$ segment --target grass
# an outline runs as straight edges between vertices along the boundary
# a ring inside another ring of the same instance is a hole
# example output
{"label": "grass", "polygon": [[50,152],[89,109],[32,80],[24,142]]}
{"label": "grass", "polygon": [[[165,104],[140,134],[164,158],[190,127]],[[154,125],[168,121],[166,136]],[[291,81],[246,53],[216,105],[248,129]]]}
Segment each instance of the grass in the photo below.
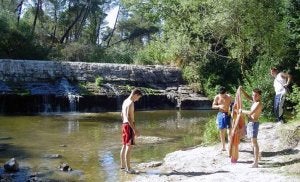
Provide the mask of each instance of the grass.
{"label": "grass", "polygon": [[208,122],[205,124],[204,128],[203,139],[203,143],[206,144],[211,144],[216,143],[219,139],[219,132],[216,125],[216,120],[215,122],[216,118],[215,117],[211,117],[213,118],[210,118]]}

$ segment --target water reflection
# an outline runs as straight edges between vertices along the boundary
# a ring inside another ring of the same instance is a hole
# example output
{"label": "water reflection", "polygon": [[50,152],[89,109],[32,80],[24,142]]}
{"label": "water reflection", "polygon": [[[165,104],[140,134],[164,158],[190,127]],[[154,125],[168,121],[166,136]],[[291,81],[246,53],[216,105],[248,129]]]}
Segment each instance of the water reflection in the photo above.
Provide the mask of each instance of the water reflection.
{"label": "water reflection", "polygon": [[[77,181],[82,178],[86,181],[126,181],[130,179],[130,175],[124,173],[119,170],[119,155],[121,144],[121,125],[120,116],[117,112],[115,113],[84,114],[76,113],[68,113],[57,115],[23,116],[0,116],[0,138],[4,138],[0,142],[0,163],[3,164],[12,157],[16,157],[19,161],[21,165],[21,169],[29,168],[32,172],[43,172],[44,178],[59,181]],[[166,111],[150,111],[136,112],[136,118],[137,126],[143,136],[154,136],[162,139],[167,138],[172,139],[159,143],[139,143],[134,149],[132,155],[132,167],[141,162],[145,162],[153,160],[161,160],[168,153],[186,147],[201,143],[201,127],[206,122],[208,117],[215,114],[208,111]],[[80,171],[80,173],[72,174],[63,173],[56,168],[63,162],[67,162],[74,171]],[[61,158],[53,159],[42,157],[46,154],[58,154],[62,156]]]}
{"label": "water reflection", "polygon": [[73,132],[78,132],[79,130],[79,121],[78,120],[74,121],[75,120],[69,120],[67,123],[67,133],[69,134]]}
{"label": "water reflection", "polygon": [[114,156],[112,152],[111,151],[107,151],[103,152],[104,151],[99,151],[99,161],[103,171],[104,171],[105,175],[105,181],[109,181],[113,182],[118,181],[119,175],[118,177],[118,173],[116,173],[116,169],[118,169],[118,165],[114,158]]}

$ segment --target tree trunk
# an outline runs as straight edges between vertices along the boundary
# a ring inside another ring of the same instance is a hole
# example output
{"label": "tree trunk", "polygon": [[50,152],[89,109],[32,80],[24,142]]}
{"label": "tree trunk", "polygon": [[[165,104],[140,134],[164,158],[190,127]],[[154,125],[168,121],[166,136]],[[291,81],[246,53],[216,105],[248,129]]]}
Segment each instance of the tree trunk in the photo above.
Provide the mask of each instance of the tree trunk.
{"label": "tree trunk", "polygon": [[22,11],[22,7],[24,0],[21,0],[16,9],[17,13],[18,13],[17,22],[17,27],[19,24],[19,22]]}
{"label": "tree trunk", "polygon": [[77,31],[75,33],[75,37],[77,40],[80,36],[82,30],[82,26],[83,27],[88,15],[90,12],[90,3],[85,10],[85,12],[81,21],[80,25],[78,27]]}
{"label": "tree trunk", "polygon": [[38,1],[36,5],[36,11],[34,20],[32,29],[32,33],[33,35],[35,30],[38,14],[41,7],[42,1],[42,0],[38,0]]}
{"label": "tree trunk", "polygon": [[81,9],[80,13],[79,14],[67,29],[63,36],[61,37],[60,42],[61,43],[63,43],[66,38],[71,30],[74,26],[79,20],[83,13],[85,9],[85,7],[84,5]]}
{"label": "tree trunk", "polygon": [[112,37],[113,37],[114,32],[116,28],[116,26],[118,19],[120,11],[120,4],[119,7],[117,15],[115,20],[114,27],[113,26],[112,32],[111,32],[107,42],[107,47],[109,47],[110,42]]}

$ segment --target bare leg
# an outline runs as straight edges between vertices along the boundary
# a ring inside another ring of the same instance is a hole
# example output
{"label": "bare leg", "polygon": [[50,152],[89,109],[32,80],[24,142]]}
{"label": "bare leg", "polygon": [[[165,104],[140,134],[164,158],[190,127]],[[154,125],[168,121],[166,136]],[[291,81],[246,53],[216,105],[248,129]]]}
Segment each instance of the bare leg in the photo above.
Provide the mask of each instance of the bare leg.
{"label": "bare leg", "polygon": [[259,153],[259,147],[257,142],[257,138],[252,138],[251,141],[252,139],[252,143],[254,155],[254,161],[252,165],[252,167],[258,167],[258,163]]}
{"label": "bare leg", "polygon": [[222,150],[225,151],[226,150],[225,145],[225,139],[226,129],[221,129],[220,132],[220,137],[222,145]]}
{"label": "bare leg", "polygon": [[230,137],[231,133],[231,129],[230,127],[227,131],[228,144],[229,142],[230,144]]}
{"label": "bare leg", "polygon": [[130,146],[126,146],[125,155],[126,166],[126,170],[130,170],[131,169],[130,164],[130,158],[132,146],[128,145]]}
{"label": "bare leg", "polygon": [[125,155],[126,145],[123,145],[121,150],[120,153],[121,168],[121,169],[125,168]]}

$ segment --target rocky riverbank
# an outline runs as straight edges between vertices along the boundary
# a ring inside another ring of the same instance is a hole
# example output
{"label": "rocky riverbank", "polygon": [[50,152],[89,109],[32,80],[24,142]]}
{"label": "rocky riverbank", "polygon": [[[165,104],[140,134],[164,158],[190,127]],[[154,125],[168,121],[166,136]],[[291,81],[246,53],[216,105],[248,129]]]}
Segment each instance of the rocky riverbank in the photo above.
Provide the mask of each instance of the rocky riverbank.
{"label": "rocky riverbank", "polygon": [[178,151],[169,154],[161,161],[139,164],[136,168],[140,170],[140,174],[134,177],[132,181],[140,182],[169,181],[247,181],[251,182],[258,181],[282,181],[289,182],[300,181],[300,122],[299,122],[277,126],[276,124],[272,123],[261,124],[258,138],[261,154],[261,158],[259,162],[259,168],[252,168],[250,167],[253,160],[253,156],[250,141],[247,139],[240,144],[240,156],[237,164],[231,164],[227,151],[220,151],[221,147],[219,144],[211,146],[200,146],[190,149]]}

